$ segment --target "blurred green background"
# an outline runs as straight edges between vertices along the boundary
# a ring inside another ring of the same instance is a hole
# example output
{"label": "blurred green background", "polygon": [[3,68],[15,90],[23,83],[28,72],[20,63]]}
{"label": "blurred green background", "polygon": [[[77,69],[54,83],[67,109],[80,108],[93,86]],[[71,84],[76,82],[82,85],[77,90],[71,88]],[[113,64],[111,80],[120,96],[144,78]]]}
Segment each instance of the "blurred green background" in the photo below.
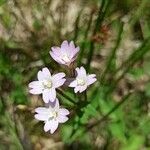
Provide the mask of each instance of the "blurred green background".
{"label": "blurred green background", "polygon": [[[61,149],[86,150],[96,149],[103,150],[150,150],[150,0],[0,0],[0,150],[31,150],[57,150]],[[96,73],[98,81],[87,90],[87,97],[80,95],[75,96],[71,90],[66,88],[64,92],[58,94],[61,104],[71,112],[69,121],[59,127],[56,133],[52,135],[43,132],[43,123],[39,122],[34,119],[34,109],[43,104],[40,96],[33,96],[28,93],[28,83],[36,78],[36,74],[42,67],[46,66],[53,72],[65,71],[66,68],[60,66],[50,57],[49,53],[51,46],[60,45],[63,40],[74,41],[76,45],[80,45],[80,52],[76,64],[78,66],[83,65],[89,73]],[[78,102],[77,106],[70,102],[70,99]]]}

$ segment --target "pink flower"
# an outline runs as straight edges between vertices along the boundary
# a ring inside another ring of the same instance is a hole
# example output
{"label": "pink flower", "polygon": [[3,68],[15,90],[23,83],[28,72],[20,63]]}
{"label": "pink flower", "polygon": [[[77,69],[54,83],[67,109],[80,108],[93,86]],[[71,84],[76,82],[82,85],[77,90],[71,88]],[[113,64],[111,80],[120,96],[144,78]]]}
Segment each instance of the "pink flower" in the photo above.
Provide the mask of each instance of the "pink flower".
{"label": "pink flower", "polygon": [[62,42],[61,47],[54,47],[50,48],[53,50],[49,52],[51,53],[50,54],[53,59],[60,64],[66,65],[69,66],[76,58],[77,54],[79,51],[79,47],[75,47],[74,43],[72,40],[69,44],[68,41],[63,41],[63,44]]}
{"label": "pink flower", "polygon": [[64,108],[60,108],[59,106],[59,102],[58,99],[56,99],[55,104],[54,106],[49,105],[49,107],[39,107],[35,109],[35,112],[38,114],[35,114],[35,117],[37,120],[44,121],[45,125],[44,126],[44,131],[46,132],[50,130],[50,133],[53,134],[58,127],[59,123],[63,123],[67,121],[68,119],[67,115],[69,115],[69,111],[68,110]]}
{"label": "pink flower", "polygon": [[85,67],[79,67],[81,68],[76,68],[77,75],[75,79],[75,80],[72,81],[69,85],[69,87],[74,87],[74,91],[75,93],[80,92],[80,93],[86,90],[88,86],[94,83],[97,79],[96,80],[96,75],[94,74],[87,74],[85,69],[83,68]]}
{"label": "pink flower", "polygon": [[65,78],[64,80],[65,74],[66,73],[58,73],[54,75],[51,75],[50,70],[49,72],[48,68],[43,68],[41,72],[40,70],[37,75],[38,81],[34,81],[29,84],[29,88],[30,88],[29,92],[32,94],[42,94],[42,97],[45,103],[48,103],[49,101],[54,102],[54,101],[56,98],[56,88],[57,88],[63,85],[66,80]]}

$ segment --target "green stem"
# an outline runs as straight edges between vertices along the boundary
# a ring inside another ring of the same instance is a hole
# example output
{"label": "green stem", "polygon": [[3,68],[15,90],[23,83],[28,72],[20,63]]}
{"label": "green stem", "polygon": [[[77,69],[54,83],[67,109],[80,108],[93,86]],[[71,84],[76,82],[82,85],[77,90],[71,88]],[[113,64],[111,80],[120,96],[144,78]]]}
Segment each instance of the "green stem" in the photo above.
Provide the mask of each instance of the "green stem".
{"label": "green stem", "polygon": [[88,37],[88,35],[92,22],[94,11],[91,11],[90,18],[88,22],[88,25],[84,34],[84,40],[81,46],[81,48],[79,57],[78,61],[79,60],[78,64],[80,67],[82,60],[83,56],[86,44],[86,41]]}
{"label": "green stem", "polygon": [[[92,36],[94,36],[101,27],[103,21],[105,17],[107,11],[111,2],[111,0],[107,0],[106,2],[106,0],[102,0],[102,3],[99,9],[99,11],[95,26],[95,28],[94,28]],[[87,61],[86,65],[87,63],[86,68],[88,72],[90,70],[90,66],[92,59],[92,55],[93,57],[95,47],[93,39],[90,43],[89,53],[88,56]]]}
{"label": "green stem", "polygon": [[71,97],[65,94],[62,90],[58,89],[57,88],[57,92],[65,98],[75,105],[77,104]]}
{"label": "green stem", "polygon": [[82,14],[83,8],[79,11],[77,18],[75,22],[75,30],[74,28],[75,32],[73,40],[75,42],[78,36],[79,32],[79,23],[81,15]]}
{"label": "green stem", "polygon": [[[122,69],[126,70],[124,71],[123,72],[124,75],[133,65],[147,53],[150,49],[149,50],[150,44],[150,37],[145,40],[143,42],[139,48],[133,52],[125,62],[117,69],[115,70],[117,71],[113,72],[112,76],[113,76],[121,70],[124,70]],[[125,69],[124,68],[125,67],[126,67]]]}
{"label": "green stem", "polygon": [[115,46],[112,50],[112,53],[111,53],[109,58],[108,59],[106,66],[106,68],[103,73],[101,78],[101,82],[104,81],[105,76],[106,74],[109,70],[112,62],[115,57],[116,53],[117,50],[119,46],[121,41],[121,37],[123,32],[123,23],[121,23],[118,34],[117,39]]}

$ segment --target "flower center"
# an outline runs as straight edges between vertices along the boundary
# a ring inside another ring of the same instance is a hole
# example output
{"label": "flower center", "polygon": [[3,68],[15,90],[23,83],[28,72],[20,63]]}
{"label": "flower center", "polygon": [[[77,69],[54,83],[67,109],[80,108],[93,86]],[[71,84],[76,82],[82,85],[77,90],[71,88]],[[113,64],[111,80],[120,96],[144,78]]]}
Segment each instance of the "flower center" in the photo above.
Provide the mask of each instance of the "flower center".
{"label": "flower center", "polygon": [[50,121],[51,120],[55,119],[55,121],[58,115],[58,112],[54,111],[50,113],[50,116],[48,120]]}
{"label": "flower center", "polygon": [[70,60],[67,54],[64,54],[62,58],[63,61],[67,62],[71,61]]}
{"label": "flower center", "polygon": [[49,80],[45,80],[47,81],[43,81],[44,88],[46,88],[50,89],[52,86],[52,82]]}
{"label": "flower center", "polygon": [[77,84],[81,86],[85,85],[85,80],[81,78],[77,78],[76,81],[77,79]]}

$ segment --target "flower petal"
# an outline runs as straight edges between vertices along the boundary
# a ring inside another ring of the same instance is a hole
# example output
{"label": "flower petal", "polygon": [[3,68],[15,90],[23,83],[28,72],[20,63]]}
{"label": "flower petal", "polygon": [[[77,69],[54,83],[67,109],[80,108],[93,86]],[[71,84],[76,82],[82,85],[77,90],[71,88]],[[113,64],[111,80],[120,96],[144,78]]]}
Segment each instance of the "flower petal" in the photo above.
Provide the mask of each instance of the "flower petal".
{"label": "flower petal", "polygon": [[40,88],[43,88],[42,83],[38,81],[33,81],[31,82],[30,82],[28,86],[30,87],[28,88],[38,88],[36,87]]}
{"label": "flower petal", "polygon": [[89,74],[88,77],[91,78],[95,78],[96,76],[96,74]]}
{"label": "flower petal", "polygon": [[46,121],[48,119],[48,115],[40,114],[35,114],[34,117],[38,120],[42,121]]}
{"label": "flower petal", "polygon": [[53,88],[49,89],[45,89],[43,92],[43,96],[42,94],[44,102],[47,103],[50,101],[50,102],[54,102],[56,98],[56,90]]}
{"label": "flower petal", "polygon": [[42,97],[44,102],[47,103],[50,101],[51,94],[49,89],[44,89]]}
{"label": "flower petal", "polygon": [[59,73],[54,75],[53,75],[52,79],[53,83],[53,85],[56,89],[57,88],[63,85],[66,80],[67,79],[62,78],[65,77],[65,73]]}
{"label": "flower petal", "polygon": [[50,54],[53,59],[60,64],[65,64],[65,62],[59,57],[52,52],[50,50]]}
{"label": "flower petal", "polygon": [[48,71],[48,67],[47,69],[46,67],[41,70],[43,71],[39,71],[38,74],[38,79],[39,81],[43,80],[48,79],[51,77],[51,74],[49,70]]}
{"label": "flower petal", "polygon": [[80,67],[80,75],[85,76],[86,76],[86,71],[84,67]]}
{"label": "flower petal", "polygon": [[86,77],[86,69],[85,71],[84,67],[79,67],[81,68],[76,68],[77,76],[78,77]]}
{"label": "flower petal", "polygon": [[41,114],[48,114],[49,113],[48,108],[43,107],[39,107],[35,109],[35,112]]}
{"label": "flower petal", "polygon": [[52,51],[53,54],[59,57],[61,55],[61,51],[60,47],[51,47]]}
{"label": "flower petal", "polygon": [[94,83],[97,79],[95,78],[88,78],[87,84],[90,85]]}
{"label": "flower petal", "polygon": [[44,131],[46,132],[50,130],[50,133],[53,134],[56,130],[58,127],[58,121],[50,120],[52,121],[47,121],[44,126]]}
{"label": "flower petal", "polygon": [[62,42],[61,47],[61,48],[65,48],[64,49],[69,46],[68,43],[68,41],[66,40]]}
{"label": "flower petal", "polygon": [[78,87],[77,85],[74,89],[74,92],[77,93],[80,89],[79,85]]}
{"label": "flower petal", "polygon": [[86,90],[87,89],[87,85],[83,85],[85,86],[80,86],[80,90],[79,91],[80,93]]}
{"label": "flower petal", "polygon": [[29,92],[29,93],[34,94],[41,94],[42,92],[42,88],[32,88],[34,89],[30,89]]}
{"label": "flower petal", "polygon": [[59,110],[59,100],[56,98],[54,102],[52,103],[54,103],[53,106],[51,105],[52,108],[57,111]]}
{"label": "flower petal", "polygon": [[60,115],[59,114],[57,119],[59,123],[65,123],[69,118],[66,116]]}
{"label": "flower petal", "polygon": [[69,111],[68,110],[64,108],[60,108],[59,110],[59,114],[64,115],[69,115]]}
{"label": "flower petal", "polygon": [[69,85],[69,87],[76,87],[77,85],[77,81],[76,80],[72,81]]}
{"label": "flower petal", "polygon": [[53,88],[51,88],[50,91],[51,96],[50,99],[51,102],[54,102],[56,98],[56,90]]}
{"label": "flower petal", "polygon": [[51,126],[50,127],[50,123],[51,122],[47,121],[44,126],[44,131],[46,132],[50,130]]}

